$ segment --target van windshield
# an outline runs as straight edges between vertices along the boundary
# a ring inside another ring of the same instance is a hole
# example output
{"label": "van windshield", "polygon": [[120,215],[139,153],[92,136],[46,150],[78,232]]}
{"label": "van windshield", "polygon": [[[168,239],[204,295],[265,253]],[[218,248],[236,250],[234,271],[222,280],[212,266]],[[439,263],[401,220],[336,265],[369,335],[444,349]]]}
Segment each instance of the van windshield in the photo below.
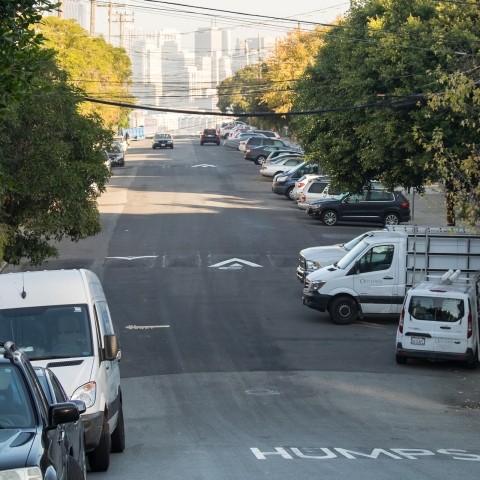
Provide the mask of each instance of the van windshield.
{"label": "van windshield", "polygon": [[0,339],[4,341],[11,340],[32,360],[55,358],[92,356],[92,339],[87,305],[59,305],[50,306],[0,310]]}
{"label": "van windshield", "polygon": [[340,260],[335,264],[339,269],[345,269],[350,268],[351,263],[363,252],[370,246],[363,239],[355,246]]}

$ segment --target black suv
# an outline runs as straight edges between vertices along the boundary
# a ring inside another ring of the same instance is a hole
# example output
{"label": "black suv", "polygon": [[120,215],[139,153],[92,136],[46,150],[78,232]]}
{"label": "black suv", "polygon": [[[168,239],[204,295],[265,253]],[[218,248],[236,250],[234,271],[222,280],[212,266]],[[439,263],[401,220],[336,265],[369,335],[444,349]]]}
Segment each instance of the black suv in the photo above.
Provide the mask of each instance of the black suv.
{"label": "black suv", "polygon": [[343,193],[329,199],[319,200],[311,203],[307,209],[308,214],[321,220],[324,225],[328,226],[332,226],[342,221],[347,222],[378,223],[385,225],[396,225],[402,222],[407,222],[411,219],[410,206],[409,202],[403,194],[399,191],[392,191],[381,189],[369,189],[360,194],[355,194]]}
{"label": "black suv", "polygon": [[26,355],[19,350],[11,341],[2,342],[0,344],[0,430],[2,434],[2,453],[0,457],[0,478],[7,478],[55,478],[69,480],[85,480],[85,472],[71,454],[68,437],[65,433],[66,425],[75,422],[80,422],[80,412],[75,402],[50,403],[45,396],[36,374]]}
{"label": "black suv", "polygon": [[200,136],[200,145],[203,145],[202,146],[206,143],[215,143],[216,145],[220,145],[220,138],[216,130],[217,129],[210,128],[206,128],[208,129],[204,129]]}

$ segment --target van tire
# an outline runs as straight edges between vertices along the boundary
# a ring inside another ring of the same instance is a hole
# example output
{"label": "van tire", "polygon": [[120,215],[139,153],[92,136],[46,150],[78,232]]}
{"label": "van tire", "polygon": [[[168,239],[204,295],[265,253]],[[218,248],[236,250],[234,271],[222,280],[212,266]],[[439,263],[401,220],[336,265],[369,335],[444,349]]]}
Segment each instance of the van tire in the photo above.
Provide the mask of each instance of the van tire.
{"label": "van tire", "polygon": [[407,357],[399,355],[396,355],[396,363],[400,365],[408,364],[407,363]]}
{"label": "van tire", "polygon": [[111,446],[111,437],[108,430],[108,424],[105,417],[103,427],[99,443],[95,449],[87,454],[89,462],[90,470],[94,472],[100,472],[107,471],[109,467],[110,456]]}
{"label": "van tire", "polygon": [[342,325],[346,325],[354,323],[358,317],[358,306],[356,302],[353,298],[346,296],[341,296],[333,299],[330,304],[329,308],[329,312],[332,319],[335,324]]}
{"label": "van tire", "polygon": [[123,407],[120,402],[120,408],[118,414],[117,421],[117,425],[114,431],[111,436],[111,449],[113,453],[120,453],[124,451],[125,447],[125,431],[124,422]]}

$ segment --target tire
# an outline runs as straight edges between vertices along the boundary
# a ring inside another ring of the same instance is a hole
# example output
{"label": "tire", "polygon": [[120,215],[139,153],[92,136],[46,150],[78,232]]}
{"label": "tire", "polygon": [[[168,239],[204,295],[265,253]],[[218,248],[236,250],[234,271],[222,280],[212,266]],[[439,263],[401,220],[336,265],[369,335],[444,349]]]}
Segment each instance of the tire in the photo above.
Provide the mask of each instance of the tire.
{"label": "tire", "polygon": [[346,296],[340,296],[342,297],[337,297],[332,300],[329,309],[330,315],[334,323],[338,325],[346,325],[354,323],[358,317],[358,306],[356,302],[353,298]]}
{"label": "tire", "polygon": [[399,355],[396,355],[396,363],[400,365],[402,365],[407,363],[407,357]]}
{"label": "tire", "polygon": [[289,200],[294,200],[293,195],[294,186],[288,188],[285,194]]}
{"label": "tire", "polygon": [[391,212],[393,213],[387,213],[384,218],[383,224],[385,225],[383,226],[392,225],[398,225],[400,222],[400,218],[398,214]]}
{"label": "tire", "polygon": [[157,148],[155,146],[151,146],[153,147],[151,148],[155,150]]}
{"label": "tire", "polygon": [[125,447],[125,429],[124,424],[123,407],[120,403],[120,408],[118,414],[117,426],[111,436],[111,449],[113,453],[120,453],[124,451]]}
{"label": "tire", "polygon": [[259,155],[255,160],[255,164],[258,165],[263,165],[265,163],[266,159],[266,157],[262,155]]}
{"label": "tire", "polygon": [[67,477],[66,475],[67,480],[85,480],[86,478],[86,473],[79,464],[73,457],[69,455],[67,461]]}
{"label": "tire", "polygon": [[111,437],[108,430],[108,424],[105,417],[104,424],[99,443],[95,449],[87,454],[90,470],[94,472],[100,472],[107,471],[109,467],[110,456],[111,448]]}
{"label": "tire", "polygon": [[336,212],[332,210],[326,210],[326,211],[322,213],[321,218],[322,223],[327,226],[333,226],[337,224],[338,222],[338,217]]}
{"label": "tire", "polygon": [[173,149],[175,147],[173,145],[169,148]]}

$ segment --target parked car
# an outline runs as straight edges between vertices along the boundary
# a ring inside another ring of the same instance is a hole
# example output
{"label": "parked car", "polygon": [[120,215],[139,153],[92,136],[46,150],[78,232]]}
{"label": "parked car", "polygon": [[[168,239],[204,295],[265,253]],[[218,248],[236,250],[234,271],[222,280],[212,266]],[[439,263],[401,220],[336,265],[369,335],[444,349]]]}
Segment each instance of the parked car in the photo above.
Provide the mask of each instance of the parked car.
{"label": "parked car", "polygon": [[311,203],[318,200],[332,198],[332,197],[341,193],[342,192],[332,186],[330,180],[325,177],[319,177],[319,178],[308,181],[307,184],[300,195],[297,201],[297,206],[302,209],[306,210]]}
{"label": "parked car", "polygon": [[299,178],[295,183],[294,190],[293,188],[292,194],[292,198],[296,201],[298,202],[298,200],[303,190],[308,184],[311,180],[315,180],[324,176],[317,174],[306,174]]}
{"label": "parked car", "polygon": [[236,149],[237,151],[241,140],[246,140],[253,136],[264,136],[261,134],[255,134],[251,132],[239,132],[239,133],[229,137],[225,139],[223,145],[226,147]]}
{"label": "parked car", "polygon": [[[291,150],[286,150],[285,146],[273,145],[266,145],[260,146],[245,147],[245,150],[243,156],[244,159],[252,161],[258,165],[262,165],[267,162],[268,158],[277,151],[290,154],[290,156],[300,157],[300,154]],[[272,160],[276,160],[281,155],[276,155]]]}
{"label": "parked car", "polygon": [[117,135],[113,137],[113,141],[115,142],[119,142],[122,146],[125,151],[125,153],[128,149],[129,145],[129,143],[125,137],[121,135]]}
{"label": "parked car", "polygon": [[367,189],[359,194],[344,193],[337,195],[330,199],[319,200],[309,205],[306,211],[311,216],[318,219],[326,226],[333,226],[340,222],[349,222],[380,223],[384,225],[396,225],[400,223],[407,222],[411,219],[410,206],[409,202],[403,194],[399,191],[392,191],[384,189]]}
{"label": "parked car", "polygon": [[265,163],[261,166],[260,171],[260,175],[267,177],[273,177],[278,174],[286,172],[290,170],[298,165],[303,162],[302,158],[298,157],[282,157],[275,161],[270,163]]}
{"label": "parked car", "polygon": [[220,138],[217,132],[214,128],[208,128],[204,129],[200,136],[200,145],[202,146],[207,143],[213,143],[217,145],[220,145]]}
{"label": "parked car", "polygon": [[301,177],[307,174],[321,174],[319,162],[307,162],[305,161],[293,168],[288,172],[276,175],[273,179],[272,184],[272,192],[280,195],[284,195],[291,200],[293,200],[293,190],[295,186],[295,182]]}
{"label": "parked car", "polygon": [[258,136],[254,136],[249,139],[246,143],[245,147],[245,151],[250,148],[252,148],[269,145],[276,146],[284,148],[288,148],[288,145],[283,141],[278,139],[266,137],[262,134],[258,134]]}
{"label": "parked car", "polygon": [[303,157],[306,155],[294,147],[289,146],[286,148],[280,148],[276,150],[270,152],[269,156],[262,162],[258,162],[261,163],[269,162],[273,161],[280,156],[284,155],[297,156]]}
{"label": "parked car", "polygon": [[[66,424],[64,429],[66,441],[70,454],[79,464],[85,478],[87,469],[86,465],[85,442],[85,435],[83,422],[79,421]],[[68,402],[70,401],[60,382],[52,370],[35,365],[34,370],[49,404],[50,405]],[[81,400],[70,400],[76,404],[80,414],[86,412],[86,404]]]}
{"label": "parked car", "polygon": [[159,133],[155,134],[152,140],[152,149],[161,148],[169,148],[173,149],[174,147],[173,137],[168,133]]}
{"label": "parked car", "polygon": [[254,130],[254,132],[261,133],[267,137],[272,138],[280,139],[281,138],[279,134],[277,132],[269,130]]}
{"label": "parked car", "polygon": [[11,479],[48,479],[85,480],[85,471],[72,454],[66,429],[75,422],[80,423],[80,414],[77,404],[72,402],[49,403],[44,393],[37,376],[26,354],[16,347],[13,342],[2,340],[0,344],[0,425],[1,437],[0,478]]}
{"label": "parked car", "polygon": [[107,152],[110,162],[110,166],[125,166],[125,161],[126,151],[121,143],[115,140],[109,147]]}

